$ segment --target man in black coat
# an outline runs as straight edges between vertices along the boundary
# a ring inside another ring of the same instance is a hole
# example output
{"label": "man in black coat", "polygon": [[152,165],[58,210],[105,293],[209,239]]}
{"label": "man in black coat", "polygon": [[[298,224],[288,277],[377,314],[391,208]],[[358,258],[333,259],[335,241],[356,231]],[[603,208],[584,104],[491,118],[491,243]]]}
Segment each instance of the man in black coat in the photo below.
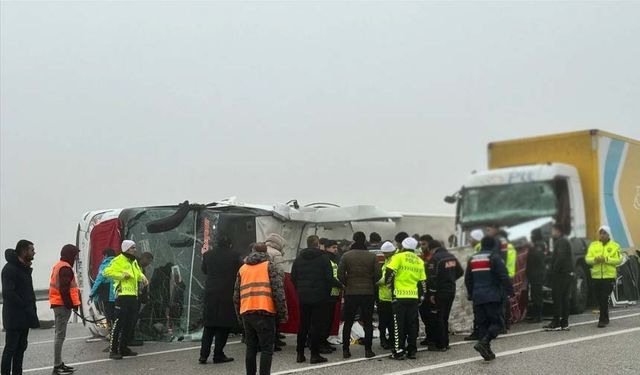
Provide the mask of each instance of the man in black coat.
{"label": "man in black coat", "polygon": [[22,366],[24,354],[27,348],[29,328],[39,328],[39,321],[37,316],[36,301],[32,279],[32,270],[31,266],[35,253],[33,243],[27,240],[20,240],[16,246],[16,250],[8,249],[4,252],[7,263],[3,268],[1,273],[3,302],[2,306],[3,326],[6,331],[5,340],[5,345],[2,356],[1,375],[22,374]]}
{"label": "man in black coat", "polygon": [[549,324],[544,326],[543,328],[550,331],[561,330],[569,330],[568,318],[569,314],[571,284],[573,280],[573,274],[574,270],[571,246],[569,241],[562,231],[562,225],[555,223],[552,228],[553,243],[554,245],[552,256],[550,269],[552,292],[552,296],[554,308],[554,318]]}
{"label": "man in black coat", "polygon": [[308,335],[310,335],[311,364],[327,362],[327,358],[320,356],[320,343],[326,330],[325,326],[327,322],[326,315],[331,313],[328,308],[328,303],[332,286],[341,287],[340,283],[334,279],[332,267],[330,261],[325,254],[319,247],[319,236],[312,235],[307,238],[307,248],[301,251],[291,267],[291,280],[297,292],[300,306],[300,322],[297,337],[297,363],[305,362],[304,347]]}
{"label": "man in black coat", "polygon": [[208,251],[204,254],[201,268],[206,277],[204,304],[204,327],[199,362],[204,365],[209,357],[213,340],[215,335],[213,363],[224,363],[234,360],[225,355],[223,351],[231,329],[236,325],[237,319],[233,299],[234,287],[238,271],[243,263],[239,254],[232,249],[232,244],[225,236],[218,240],[216,248]]}
{"label": "man in black coat", "polygon": [[429,243],[429,248],[433,253],[427,265],[427,285],[428,301],[433,319],[433,325],[434,331],[432,337],[434,341],[433,345],[428,347],[428,351],[446,351],[449,347],[449,327],[448,323],[452,305],[455,297],[456,287],[456,280],[463,276],[464,272],[456,257],[450,253],[437,241],[432,239]]}

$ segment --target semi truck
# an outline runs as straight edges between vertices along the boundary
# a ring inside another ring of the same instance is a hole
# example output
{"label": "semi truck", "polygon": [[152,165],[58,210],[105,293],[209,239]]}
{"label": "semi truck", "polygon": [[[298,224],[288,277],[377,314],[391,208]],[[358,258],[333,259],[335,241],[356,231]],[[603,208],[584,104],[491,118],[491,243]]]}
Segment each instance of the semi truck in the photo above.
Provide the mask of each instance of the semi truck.
{"label": "semi truck", "polygon": [[584,259],[589,243],[597,238],[600,225],[609,225],[612,237],[624,249],[637,247],[640,243],[640,141],[599,130],[586,130],[574,132],[488,143],[488,170],[472,173],[458,192],[444,199],[451,204],[457,202],[456,217],[456,227],[459,238],[465,243],[465,238],[471,230],[492,224],[505,228],[510,240],[522,250],[528,242],[531,230],[540,228],[548,240],[551,225],[556,222],[561,225],[565,234],[570,238],[575,264],[575,283],[572,289],[571,305],[574,312],[581,312],[586,308],[589,296],[589,269]]}

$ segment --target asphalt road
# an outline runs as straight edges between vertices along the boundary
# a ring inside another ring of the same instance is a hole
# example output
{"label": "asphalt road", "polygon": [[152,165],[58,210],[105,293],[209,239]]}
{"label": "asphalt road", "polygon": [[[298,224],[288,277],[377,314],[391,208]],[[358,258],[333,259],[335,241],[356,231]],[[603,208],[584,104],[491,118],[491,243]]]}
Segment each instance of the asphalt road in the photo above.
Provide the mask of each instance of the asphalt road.
{"label": "asphalt road", "polygon": [[[356,373],[369,375],[380,374],[412,374],[427,373],[440,374],[463,373],[488,374],[640,374],[640,307],[613,309],[611,324],[603,329],[596,328],[597,317],[589,313],[571,317],[572,330],[568,332],[543,332],[540,328],[542,324],[515,324],[509,333],[494,341],[492,345],[497,355],[496,360],[488,363],[483,361],[468,342],[461,341],[461,336],[452,336],[452,349],[445,353],[419,352],[417,360],[393,361],[375,342],[374,349],[379,356],[365,361],[363,346],[352,347],[353,359],[344,361],[339,354],[328,355],[330,362],[321,365],[295,364],[295,336],[286,337],[287,345],[282,352],[275,353],[271,374],[345,374]],[[201,365],[197,363],[199,343],[195,342],[154,343],[146,342],[144,346],[135,348],[141,355],[119,361],[108,360],[108,354],[101,351],[107,346],[105,341],[88,339],[89,332],[79,324],[72,324],[69,328],[63,354],[65,362],[76,367],[76,374],[137,374],[150,373],[159,375],[180,373],[199,374],[244,374],[244,345],[240,343],[238,337],[231,337],[225,353],[237,360],[230,363]],[[30,346],[26,353],[24,366],[26,374],[43,374],[51,371],[53,344],[53,330],[33,330],[30,335]]]}

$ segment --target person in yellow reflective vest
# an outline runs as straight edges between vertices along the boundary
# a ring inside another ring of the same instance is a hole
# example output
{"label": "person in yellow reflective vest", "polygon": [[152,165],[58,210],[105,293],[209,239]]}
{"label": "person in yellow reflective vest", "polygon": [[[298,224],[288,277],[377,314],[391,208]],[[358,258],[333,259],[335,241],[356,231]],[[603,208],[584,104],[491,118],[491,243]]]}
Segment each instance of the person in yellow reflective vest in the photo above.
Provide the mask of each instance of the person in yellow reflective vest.
{"label": "person in yellow reflective vest", "polygon": [[[511,279],[512,283],[516,273],[516,267],[517,253],[513,245],[508,241],[508,235],[505,230],[499,230],[498,236],[500,251],[505,262],[509,278]],[[511,301],[507,298],[504,303],[504,312],[505,328],[502,333],[505,335],[510,328],[511,320]]]}
{"label": "person in yellow reflective vest", "polygon": [[484,236],[483,230],[479,229],[475,229],[470,232],[469,245],[473,248],[474,252],[475,253],[476,253],[480,252],[481,248],[481,241]]}
{"label": "person in yellow reflective vest", "polygon": [[417,351],[418,321],[418,313],[419,305],[426,299],[426,274],[423,260],[418,257],[415,253],[418,243],[414,238],[408,237],[402,241],[402,248],[392,258],[386,268],[385,280],[392,292],[392,307],[394,323],[394,346],[391,358],[398,360],[402,360],[406,358],[415,359]]}
{"label": "person in yellow reflective vest", "polygon": [[137,262],[136,255],[136,245],[134,241],[128,240],[124,240],[121,245],[122,252],[104,269],[103,276],[114,280],[114,286],[116,295],[115,308],[115,319],[112,328],[110,346],[110,359],[122,359],[123,356],[133,356],[138,355],[127,346],[134,332],[135,324],[135,317],[137,316],[138,306],[139,282],[146,286],[148,282]]}
{"label": "person in yellow reflective vest", "polygon": [[595,295],[598,302],[600,311],[598,327],[601,328],[606,327],[609,323],[608,304],[608,300],[613,288],[617,275],[617,271],[616,267],[621,263],[622,259],[620,252],[620,245],[612,240],[610,235],[611,231],[608,226],[603,225],[599,229],[599,240],[592,242],[589,247],[585,259],[586,263],[592,266],[591,271]]}
{"label": "person in yellow reflective vest", "polygon": [[381,246],[380,250],[384,255],[385,259],[381,269],[382,276],[378,283],[378,309],[380,341],[381,347],[386,350],[391,348],[391,341],[393,338],[393,323],[392,300],[392,294],[391,289],[385,284],[385,272],[388,265],[394,255],[396,248],[391,242],[387,241]]}
{"label": "person in yellow reflective vest", "polygon": [[336,309],[339,305],[341,293],[340,282],[338,279],[338,256],[337,258],[338,245],[336,241],[327,239],[324,242],[323,250],[330,262],[332,267],[334,282],[331,289],[329,299],[327,300],[326,317],[327,321],[323,327],[325,330],[320,342],[320,354],[330,354],[337,349],[329,343],[328,339],[330,335],[336,313]]}

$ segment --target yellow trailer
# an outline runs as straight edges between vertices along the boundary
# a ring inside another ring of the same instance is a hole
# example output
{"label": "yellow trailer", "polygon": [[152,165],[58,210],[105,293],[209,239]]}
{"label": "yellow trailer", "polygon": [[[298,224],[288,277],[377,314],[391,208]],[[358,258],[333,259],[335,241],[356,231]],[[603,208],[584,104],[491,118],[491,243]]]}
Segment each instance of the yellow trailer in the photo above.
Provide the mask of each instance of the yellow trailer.
{"label": "yellow trailer", "polygon": [[488,148],[488,166],[490,170],[536,164],[564,163],[575,167],[578,173],[584,200],[584,208],[587,238],[598,239],[597,232],[600,225],[606,224],[611,226],[613,238],[624,247],[640,246],[640,141],[598,130],[586,130],[574,132],[489,143]]}

